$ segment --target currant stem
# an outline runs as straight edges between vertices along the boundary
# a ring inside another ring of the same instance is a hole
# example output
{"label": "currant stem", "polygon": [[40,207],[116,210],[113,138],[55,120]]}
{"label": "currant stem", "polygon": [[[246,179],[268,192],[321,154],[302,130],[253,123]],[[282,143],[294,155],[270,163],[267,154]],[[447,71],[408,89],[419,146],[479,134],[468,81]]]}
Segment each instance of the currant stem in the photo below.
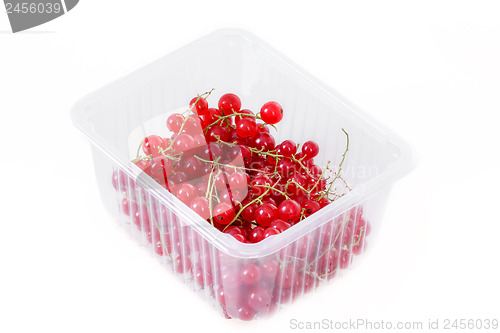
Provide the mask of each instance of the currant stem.
{"label": "currant stem", "polygon": [[283,195],[284,195],[287,200],[291,198],[284,192],[268,185],[259,185],[257,184],[252,186],[258,187],[267,188],[282,194]]}
{"label": "currant stem", "polygon": [[241,213],[245,208],[263,198],[270,190],[270,188],[268,188],[265,192],[255,199],[251,201],[240,209],[231,222],[228,224],[226,226],[223,230],[224,231],[233,223],[235,222]]}
{"label": "currant stem", "polygon": [[345,130],[343,127],[342,130],[345,133],[346,137],[346,148],[342,156],[342,160],[339,164],[339,168],[333,180],[330,182],[328,190],[324,191],[324,193],[316,200],[318,201],[326,195],[329,194],[334,183],[340,176],[345,158],[349,148],[349,135]]}

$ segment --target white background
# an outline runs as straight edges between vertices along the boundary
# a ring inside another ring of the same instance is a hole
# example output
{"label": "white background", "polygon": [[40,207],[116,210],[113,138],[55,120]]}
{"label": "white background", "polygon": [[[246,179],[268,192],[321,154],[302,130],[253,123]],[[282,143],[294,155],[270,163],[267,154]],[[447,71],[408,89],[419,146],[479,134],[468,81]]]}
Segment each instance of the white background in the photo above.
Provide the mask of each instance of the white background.
{"label": "white background", "polygon": [[[2,145],[1,163],[0,288],[0,332],[151,332],[206,331],[211,327],[220,332],[248,331],[283,332],[290,330],[290,320],[315,321],[326,318],[337,321],[364,318],[374,321],[423,321],[426,328],[428,319],[481,318],[500,319],[499,227],[500,181],[499,171],[500,55],[500,4],[496,1],[220,1],[84,0],[65,16],[24,33],[11,34],[6,14],[0,12],[0,134]],[[345,277],[306,296],[268,320],[246,323],[224,319],[199,297],[175,280],[157,261],[129,240],[106,213],[99,200],[89,146],[70,121],[69,112],[73,102],[87,93],[219,27],[246,27],[400,134],[412,144],[420,157],[416,170],[396,184],[391,195],[379,240],[360,266]]]}

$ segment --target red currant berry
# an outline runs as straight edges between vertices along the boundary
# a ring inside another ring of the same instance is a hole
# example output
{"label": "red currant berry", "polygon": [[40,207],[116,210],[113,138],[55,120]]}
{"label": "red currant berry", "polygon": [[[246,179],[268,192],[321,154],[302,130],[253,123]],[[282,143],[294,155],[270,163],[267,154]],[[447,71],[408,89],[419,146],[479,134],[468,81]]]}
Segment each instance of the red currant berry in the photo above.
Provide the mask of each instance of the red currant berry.
{"label": "red currant berry", "polygon": [[180,130],[184,121],[184,117],[180,114],[178,113],[174,113],[167,118],[167,123],[166,121],[167,127],[168,129],[177,134]]}
{"label": "red currant berry", "polygon": [[199,115],[204,114],[208,111],[208,103],[205,98],[201,97],[195,97],[190,101],[189,105],[190,109],[191,110]]}
{"label": "red currant berry", "polygon": [[240,278],[242,283],[247,285],[251,285],[257,283],[259,279],[260,275],[260,270],[258,266],[254,264],[248,264],[244,266],[243,266],[240,272]]}
{"label": "red currant berry", "polygon": [[302,147],[302,152],[306,158],[312,158],[318,155],[319,151],[319,146],[316,142],[312,141],[308,141],[304,143]]}
{"label": "red currant berry", "polygon": [[161,154],[159,150],[160,147],[164,149],[165,149],[164,144],[164,139],[159,136],[155,135],[151,135],[147,137],[146,137],[143,142],[142,147],[143,152],[147,155],[153,155],[153,157],[159,156]]}
{"label": "red currant berry", "polygon": [[254,119],[252,118],[245,118],[238,122],[236,126],[236,131],[239,136],[243,138],[253,138],[258,132],[256,123]]}
{"label": "red currant berry", "polygon": [[243,232],[241,228],[237,226],[233,225],[232,225],[228,227],[224,230],[224,233],[232,235],[239,234],[243,235]]}
{"label": "red currant berry", "polygon": [[151,176],[157,179],[161,179],[165,181],[170,175],[172,171],[173,167],[173,165],[172,160],[169,159],[165,157],[159,156],[160,157],[156,157],[152,160],[151,169]]}
{"label": "red currant berry", "polygon": [[221,141],[227,142],[229,140],[230,136],[228,129],[225,127],[215,125],[210,128],[206,134],[206,138],[207,142],[216,142],[220,140]]}
{"label": "red currant berry", "polygon": [[195,142],[192,136],[183,132],[175,137],[173,144],[173,148],[176,153],[184,152],[194,148],[195,144]]}
{"label": "red currant berry", "polygon": [[184,261],[183,258],[181,255],[178,255],[174,260],[174,269],[179,273],[186,273],[190,271],[191,269],[191,262],[188,256]]}
{"label": "red currant berry", "polygon": [[291,223],[295,222],[300,218],[301,212],[301,207],[298,202],[292,199],[289,199],[285,200],[279,205],[278,210],[278,214],[279,218],[287,222]]}
{"label": "red currant berry", "polygon": [[236,234],[232,235],[233,237],[234,238],[240,242],[242,243],[246,243],[247,242],[245,236],[242,234]]}
{"label": "red currant berry", "polygon": [[281,233],[282,232],[286,230],[291,227],[290,223],[284,221],[279,219],[276,219],[271,223],[269,227],[278,229]]}
{"label": "red currant berry", "polygon": [[278,210],[276,206],[272,204],[268,203],[264,203],[256,209],[255,214],[255,221],[260,225],[266,227],[270,225],[277,217]]}
{"label": "red currant berry", "polygon": [[185,184],[182,184],[177,188],[176,195],[177,198],[187,205],[189,205],[193,199],[194,199],[197,194],[197,190],[193,185],[188,183],[183,183]]}
{"label": "red currant berry", "polygon": [[313,214],[319,210],[321,208],[319,203],[317,201],[311,200],[307,200],[302,206],[305,210],[304,212],[307,217]]}
{"label": "red currant berry", "polygon": [[250,116],[242,115],[237,115],[234,117],[235,125],[238,125],[239,121],[245,118],[248,118],[255,119],[255,116],[253,112],[247,109],[242,109],[244,110],[241,110],[237,113],[243,114],[247,114]]}
{"label": "red currant berry", "polygon": [[268,176],[264,175],[259,175],[261,176],[256,176],[251,182],[251,189],[255,196],[260,196],[266,192],[268,187],[272,185],[272,181],[271,180]]}
{"label": "red currant berry", "polygon": [[240,145],[240,149],[242,158],[245,165],[249,164],[251,162],[252,154],[252,153],[249,148],[245,145]]}
{"label": "red currant berry", "polygon": [[233,200],[232,193],[227,189],[225,189],[221,191],[218,197],[220,202],[226,203],[230,205],[233,205]]}
{"label": "red currant berry", "polygon": [[253,319],[255,315],[255,314],[254,310],[250,307],[246,305],[241,305],[237,310],[237,316],[240,320],[249,321]]}
{"label": "red currant berry", "polygon": [[297,150],[297,146],[295,142],[291,140],[284,140],[280,145],[280,152],[283,156],[287,157],[291,157],[295,154]]}
{"label": "red currant berry", "polygon": [[269,227],[265,229],[264,236],[263,234],[264,239],[269,237],[275,235],[279,234],[280,232],[278,229]]}
{"label": "red currant berry", "polygon": [[275,124],[282,120],[283,116],[283,110],[280,104],[276,102],[266,102],[262,107],[260,112],[260,116],[262,120],[266,123],[271,124]]}
{"label": "red currant berry", "polygon": [[213,213],[214,219],[217,223],[224,225],[228,224],[233,220],[235,216],[235,212],[234,207],[226,203],[220,203],[215,206]]}
{"label": "red currant berry", "polygon": [[270,133],[269,127],[262,123],[257,123],[257,128],[259,132],[263,132]]}
{"label": "red currant berry", "polygon": [[241,102],[240,98],[236,95],[231,93],[230,93],[223,95],[219,100],[218,105],[219,109],[223,112],[224,115],[230,115],[234,113],[238,113],[240,111],[241,107]]}
{"label": "red currant berry", "polygon": [[191,201],[190,206],[191,209],[200,216],[204,219],[206,219],[210,218],[209,202],[207,198],[203,197],[199,196],[201,197],[197,197]]}
{"label": "red currant berry", "polygon": [[263,227],[259,226],[258,226],[254,228],[253,228],[250,233],[248,239],[250,243],[257,243],[263,240],[264,238],[265,229]]}
{"label": "red currant berry", "polygon": [[248,296],[248,304],[256,311],[261,313],[264,312],[270,308],[272,298],[270,294],[266,289],[258,288],[253,288],[249,291]]}
{"label": "red currant berry", "polygon": [[192,115],[187,118],[183,127],[183,131],[184,131],[189,134],[195,135],[196,134],[201,134],[202,132],[202,128],[200,120],[197,116],[193,115]]}
{"label": "red currant berry", "polygon": [[[253,221],[255,218],[255,210],[256,210],[258,206],[256,203],[252,203],[250,204],[242,210],[241,215],[244,220],[249,221]],[[249,203],[242,203],[243,207],[247,205]]]}
{"label": "red currant berry", "polygon": [[226,189],[227,188],[227,184],[226,180],[228,176],[227,175],[226,173],[222,172],[221,172],[216,176],[215,181],[215,186],[217,190],[222,191]]}
{"label": "red currant berry", "polygon": [[269,133],[263,132],[259,132],[254,138],[252,143],[254,148],[259,149],[257,150],[269,151],[274,149],[275,147],[275,141],[273,137]]}
{"label": "red currant berry", "polygon": [[229,178],[229,185],[231,189],[245,189],[247,186],[247,176],[241,172],[234,172]]}

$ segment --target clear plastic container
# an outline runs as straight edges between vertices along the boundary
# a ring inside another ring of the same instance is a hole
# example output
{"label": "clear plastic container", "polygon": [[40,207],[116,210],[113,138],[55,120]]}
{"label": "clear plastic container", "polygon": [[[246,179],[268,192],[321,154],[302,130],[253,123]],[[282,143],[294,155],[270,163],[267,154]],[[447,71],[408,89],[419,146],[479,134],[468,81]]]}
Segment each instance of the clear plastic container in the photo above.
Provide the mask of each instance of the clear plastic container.
{"label": "clear plastic container", "polygon": [[[182,281],[201,294],[226,316],[246,320],[264,317],[303,294],[346,272],[363,257],[363,253],[373,245],[379,230],[389,191],[395,181],[409,172],[412,166],[412,152],[408,145],[389,130],[372,120],[357,108],[252,34],[239,30],[219,30],[178,50],[84,98],[76,104],[72,112],[74,123],[91,142],[100,193],[106,207],[115,219]],[[151,132],[158,118],[162,126],[167,115],[175,110],[185,109],[192,97],[215,87],[209,102],[213,105],[223,93],[232,92],[241,97],[245,108],[259,110],[262,104],[271,100],[279,101],[286,113],[275,134],[276,143],[288,138],[301,143],[313,139],[320,144],[320,154],[314,160],[323,167],[328,159],[334,166],[339,164],[346,146],[346,138],[342,129],[349,133],[350,144],[341,174],[352,190],[318,212],[283,232],[254,244],[245,244],[217,230],[152,179],[140,176],[140,170],[130,162],[141,138],[150,134],[167,134]]]}

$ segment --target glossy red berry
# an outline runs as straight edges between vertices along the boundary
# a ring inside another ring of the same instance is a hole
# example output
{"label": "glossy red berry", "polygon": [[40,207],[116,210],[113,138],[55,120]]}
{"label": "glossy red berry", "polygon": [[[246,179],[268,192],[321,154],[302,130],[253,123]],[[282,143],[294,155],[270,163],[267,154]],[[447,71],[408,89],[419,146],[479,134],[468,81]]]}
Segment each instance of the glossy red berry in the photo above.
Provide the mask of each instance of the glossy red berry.
{"label": "glossy red berry", "polygon": [[205,114],[208,110],[208,103],[205,98],[201,97],[195,97],[190,101],[189,106],[192,111],[197,113],[198,115],[203,114]]}
{"label": "glossy red berry", "polygon": [[228,224],[234,219],[235,215],[235,211],[233,206],[226,203],[220,203],[215,206],[213,213],[214,219],[217,223],[224,225]]}
{"label": "glossy red berry", "polygon": [[278,229],[270,227],[267,227],[263,235],[264,239],[277,234],[282,233]]}
{"label": "glossy red berry", "polygon": [[247,175],[241,172],[234,172],[229,178],[229,185],[231,189],[238,189],[236,190],[248,188],[247,187]]}
{"label": "glossy red berry", "polygon": [[252,243],[257,243],[263,240],[264,238],[265,228],[260,226],[256,226],[258,227],[253,228],[250,233],[248,237],[249,242]]}
{"label": "glossy red berry", "polygon": [[312,158],[318,155],[319,151],[319,145],[314,141],[308,141],[304,143],[302,147],[302,152],[306,158]]}
{"label": "glossy red berry", "polygon": [[271,180],[268,176],[264,175],[259,175],[261,176],[256,176],[250,183],[252,191],[253,192],[255,196],[260,196],[266,192],[268,188],[268,187],[272,185],[272,181]]}
{"label": "glossy red berry", "polygon": [[258,266],[254,264],[248,264],[244,266],[243,266],[240,272],[240,278],[242,283],[247,285],[251,285],[257,283],[259,279],[260,275],[260,270]]}
{"label": "glossy red berry", "polygon": [[317,201],[311,200],[307,200],[301,207],[305,209],[304,213],[307,217],[313,214],[319,210],[321,208],[319,203]]}
{"label": "glossy red berry", "polygon": [[238,113],[240,111],[241,107],[241,102],[240,98],[236,95],[231,93],[230,93],[223,95],[219,100],[218,105],[219,109],[223,112],[224,115],[230,115],[234,113]]}
{"label": "glossy red berry", "polygon": [[263,132],[259,132],[254,138],[252,142],[253,147],[259,150],[268,151],[273,150],[275,147],[275,141],[273,135],[272,137],[269,133]]}
{"label": "glossy red berry", "polygon": [[255,119],[255,116],[253,112],[247,109],[243,109],[238,112],[238,113],[243,114],[248,114],[248,116],[244,115],[235,115],[234,117],[235,125],[238,125],[239,121],[245,118],[248,118]]}
{"label": "glossy red berry", "polygon": [[225,127],[214,125],[207,131],[206,138],[207,142],[216,142],[220,140],[221,141],[227,142],[228,141],[230,137],[229,130]]}
{"label": "glossy red berry", "polygon": [[276,102],[272,101],[273,102],[268,102],[263,105],[260,112],[260,116],[262,120],[266,123],[271,124],[275,124],[282,120],[283,116],[283,110],[280,104]]}
{"label": "glossy red berry", "polygon": [[176,153],[184,152],[189,150],[195,147],[195,142],[192,136],[183,132],[175,137],[172,148],[173,148]]}
{"label": "glossy red berry", "polygon": [[196,196],[198,191],[197,190],[193,185],[188,183],[183,183],[185,184],[182,184],[177,188],[176,195],[177,198],[187,205],[189,205],[191,202]]}
{"label": "glossy red berry", "polygon": [[236,131],[239,136],[243,138],[253,138],[258,132],[256,123],[254,119],[252,118],[245,118],[241,120],[240,120],[236,126]]}
{"label": "glossy red berry", "polygon": [[167,147],[164,146],[164,141],[162,137],[155,135],[151,135],[147,137],[146,137],[143,142],[142,147],[143,152],[147,155],[153,155],[153,157],[155,157],[161,155],[161,153],[159,149],[160,148],[166,149]]}
{"label": "glossy red berry", "polygon": [[255,214],[255,221],[260,225],[266,227],[270,225],[277,217],[278,213],[278,210],[276,206],[272,204],[268,203],[264,203],[256,209]]}
{"label": "glossy red berry", "polygon": [[291,224],[280,219],[276,219],[271,223],[269,227],[277,229],[281,232],[285,231],[286,230],[291,227]]}
{"label": "glossy red berry", "polygon": [[295,142],[291,140],[285,140],[279,145],[281,154],[286,157],[291,157],[295,154],[297,150],[297,146]]}
{"label": "glossy red berry", "polygon": [[296,221],[300,218],[301,212],[301,207],[297,201],[290,199],[286,199],[288,200],[285,200],[281,203],[280,204],[278,208],[278,214],[279,218],[289,223],[292,223]]}

